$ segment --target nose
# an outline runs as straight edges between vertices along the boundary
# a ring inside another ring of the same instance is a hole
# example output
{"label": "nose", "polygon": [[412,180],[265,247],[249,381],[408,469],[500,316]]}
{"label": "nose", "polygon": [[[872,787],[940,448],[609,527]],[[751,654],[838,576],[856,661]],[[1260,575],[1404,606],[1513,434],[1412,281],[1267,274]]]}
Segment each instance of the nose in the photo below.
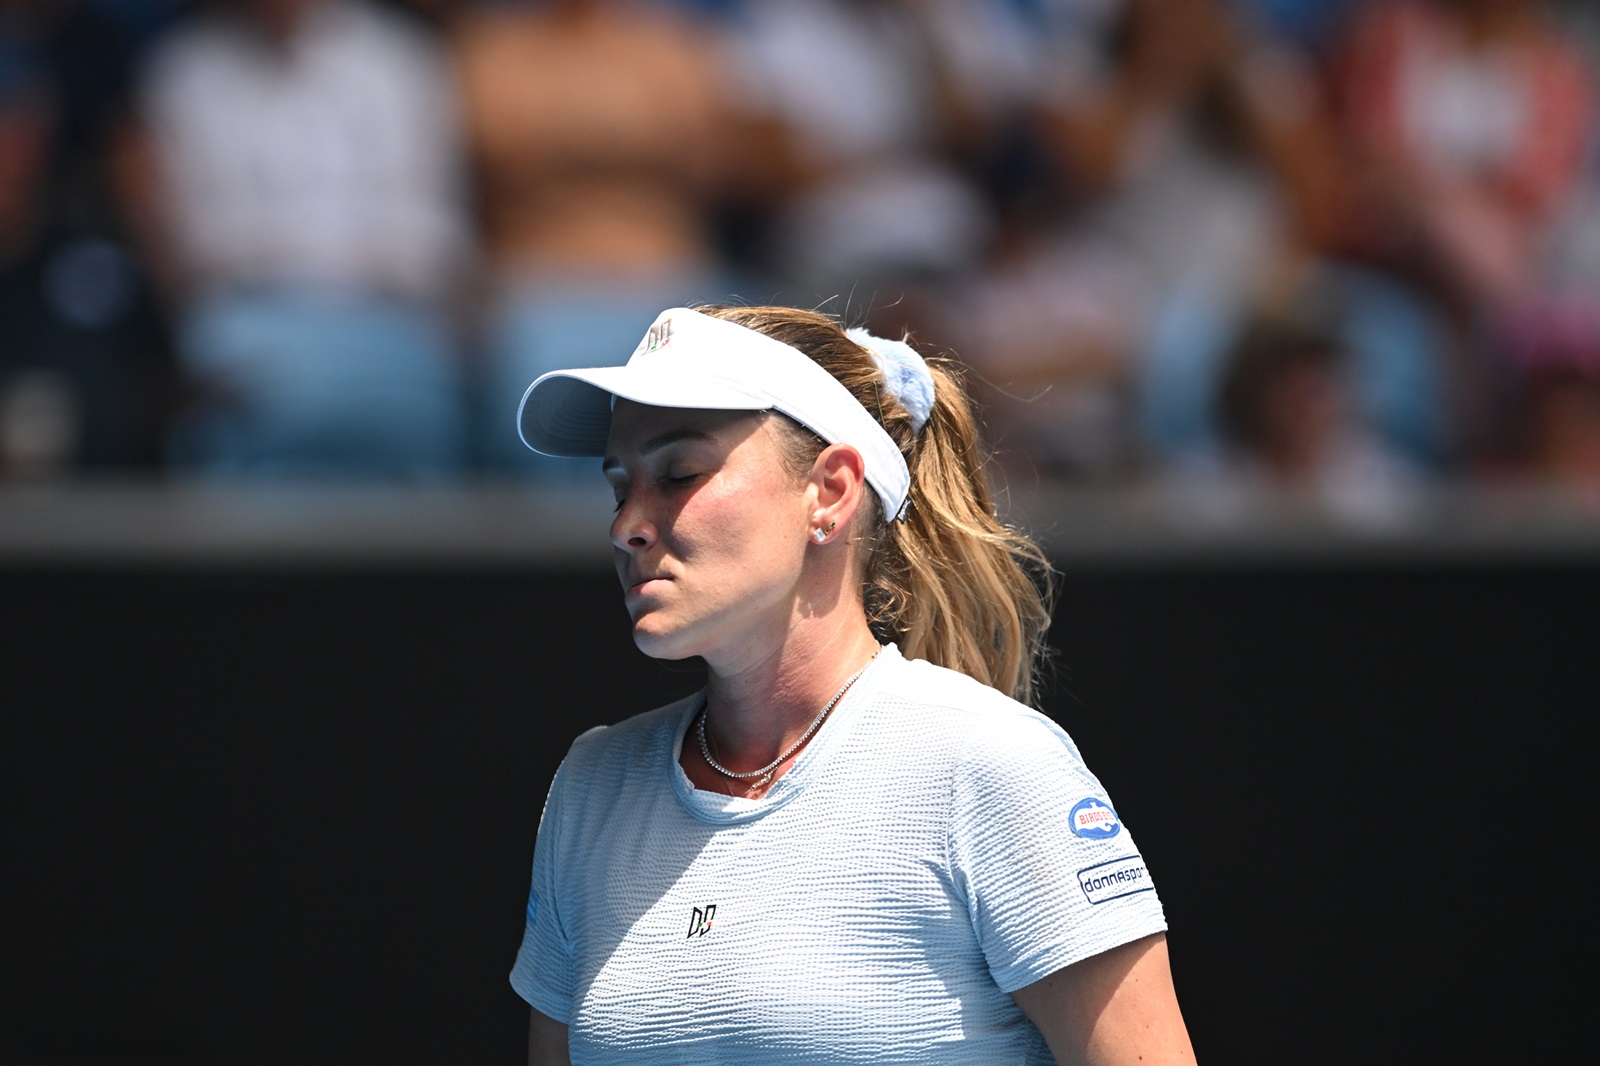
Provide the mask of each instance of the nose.
{"label": "nose", "polygon": [[613,545],[619,551],[635,554],[648,549],[657,539],[657,529],[634,494],[630,494],[620,505],[610,527],[610,534]]}

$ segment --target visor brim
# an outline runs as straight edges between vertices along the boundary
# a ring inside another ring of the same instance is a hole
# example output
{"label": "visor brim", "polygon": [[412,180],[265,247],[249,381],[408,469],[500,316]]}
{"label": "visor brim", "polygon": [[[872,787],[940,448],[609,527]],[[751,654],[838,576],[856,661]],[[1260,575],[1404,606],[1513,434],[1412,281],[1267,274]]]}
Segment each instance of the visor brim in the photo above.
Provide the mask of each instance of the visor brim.
{"label": "visor brim", "polygon": [[572,457],[596,457],[604,455],[610,428],[613,398],[618,397],[646,405],[674,408],[718,410],[766,410],[774,407],[774,399],[705,375],[689,373],[665,364],[660,372],[648,364],[633,363],[623,366],[553,371],[542,376],[530,385],[519,406],[518,425],[521,438],[530,449],[546,455]]}

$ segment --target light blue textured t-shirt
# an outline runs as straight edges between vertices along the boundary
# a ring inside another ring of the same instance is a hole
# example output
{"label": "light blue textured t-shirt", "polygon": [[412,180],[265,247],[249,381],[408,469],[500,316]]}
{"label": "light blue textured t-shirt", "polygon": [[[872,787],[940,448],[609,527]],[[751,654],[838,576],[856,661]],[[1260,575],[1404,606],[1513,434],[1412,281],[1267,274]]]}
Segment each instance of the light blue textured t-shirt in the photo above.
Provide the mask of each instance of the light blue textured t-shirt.
{"label": "light blue textured t-shirt", "polygon": [[1007,994],[1071,963],[1166,928],[1162,908],[1134,843],[1069,737],[1049,719],[958,673],[904,658],[889,645],[858,680],[789,771],[758,801],[695,790],[676,760],[701,699],[699,695],[579,737],[555,777],[538,834],[525,935],[510,978],[517,991],[540,1012],[567,1024],[574,1064],[920,1063],[1049,1064],[1042,1038]]}

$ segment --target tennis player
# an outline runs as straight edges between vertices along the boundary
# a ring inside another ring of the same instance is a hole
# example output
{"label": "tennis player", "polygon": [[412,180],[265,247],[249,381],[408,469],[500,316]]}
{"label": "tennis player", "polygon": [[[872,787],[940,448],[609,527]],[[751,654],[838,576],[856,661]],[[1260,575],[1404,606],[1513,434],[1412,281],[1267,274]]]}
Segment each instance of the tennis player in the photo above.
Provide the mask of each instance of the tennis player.
{"label": "tennis player", "polygon": [[625,366],[551,372],[525,394],[519,424],[526,444],[551,455],[598,456],[616,497],[613,554],[637,646],[658,659],[703,658],[710,676],[704,692],[579,737],[554,778],[539,828],[525,934],[510,980],[531,1006],[530,1063],[832,1064],[1162,1064],[1194,1061],[1169,972],[1163,911],[1140,852],[1069,736],[1029,704],[1049,613],[1047,564],[1036,546],[995,518],[974,415],[954,367],[812,312],[784,308],[706,307],[663,311]]}

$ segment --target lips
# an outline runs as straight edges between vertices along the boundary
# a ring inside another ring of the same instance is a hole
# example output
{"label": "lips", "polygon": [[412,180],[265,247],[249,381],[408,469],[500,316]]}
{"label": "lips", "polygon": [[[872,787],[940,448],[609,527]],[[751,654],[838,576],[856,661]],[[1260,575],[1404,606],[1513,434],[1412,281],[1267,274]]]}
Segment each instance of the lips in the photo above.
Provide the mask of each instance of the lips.
{"label": "lips", "polygon": [[650,586],[667,581],[666,577],[657,575],[638,578],[627,585],[626,594],[631,596],[649,591]]}

